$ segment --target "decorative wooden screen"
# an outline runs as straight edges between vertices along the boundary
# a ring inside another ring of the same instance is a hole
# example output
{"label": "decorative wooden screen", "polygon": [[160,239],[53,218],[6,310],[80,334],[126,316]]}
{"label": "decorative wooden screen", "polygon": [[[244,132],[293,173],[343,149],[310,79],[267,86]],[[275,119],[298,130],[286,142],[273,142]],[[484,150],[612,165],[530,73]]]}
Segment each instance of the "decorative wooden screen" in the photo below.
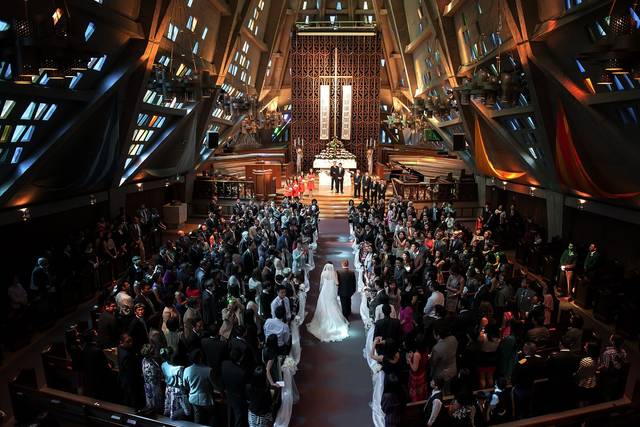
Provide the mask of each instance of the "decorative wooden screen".
{"label": "decorative wooden screen", "polygon": [[[352,119],[350,133],[350,140],[343,140],[346,149],[356,155],[358,165],[366,169],[366,141],[370,139],[378,139],[380,132],[380,116],[379,109],[381,41],[380,35],[370,36],[342,36],[300,35],[294,33],[290,55],[292,96],[292,127],[291,140],[304,139],[304,170],[311,167],[315,156],[326,146],[327,140],[320,140],[320,85],[329,85],[331,94],[329,136],[341,137],[342,92],[341,87],[344,83],[352,85]],[[336,89],[333,79],[319,77],[334,75],[334,50],[337,46],[338,52],[338,60],[337,75],[353,77],[347,81],[339,81]],[[337,135],[333,129],[334,106],[337,105]],[[294,148],[290,146],[292,158],[295,158]],[[335,96],[338,97],[336,105],[333,101]]]}

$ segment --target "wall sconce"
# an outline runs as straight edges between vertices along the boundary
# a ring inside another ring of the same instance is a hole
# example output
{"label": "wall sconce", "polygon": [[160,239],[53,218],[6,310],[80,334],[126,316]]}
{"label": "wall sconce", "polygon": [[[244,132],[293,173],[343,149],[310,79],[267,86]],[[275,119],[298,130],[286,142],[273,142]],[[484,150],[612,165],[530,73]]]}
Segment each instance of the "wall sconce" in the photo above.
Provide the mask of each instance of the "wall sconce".
{"label": "wall sconce", "polygon": [[95,195],[93,194],[92,193],[89,197],[89,201],[90,205],[95,205],[97,201],[97,199]]}
{"label": "wall sconce", "polygon": [[24,208],[19,209],[20,217],[21,220],[26,222],[27,221],[31,218],[31,214],[29,208],[26,207]]}
{"label": "wall sconce", "polygon": [[532,196],[534,196],[535,192],[535,187],[531,186],[530,188],[529,186],[529,194]]}
{"label": "wall sconce", "polygon": [[183,179],[182,175],[178,175],[180,174],[176,175],[176,182],[182,182],[182,177]]}
{"label": "wall sconce", "polygon": [[143,183],[137,183],[136,186],[137,187],[137,191],[139,191],[139,192],[143,191]]}
{"label": "wall sconce", "polygon": [[577,202],[577,206],[579,210],[583,210],[584,208],[585,203],[586,205],[586,200],[584,199],[578,199]]}
{"label": "wall sconce", "polygon": [[495,184],[495,178],[493,177],[491,177],[489,181],[489,185],[494,186]]}
{"label": "wall sconce", "polygon": [[165,182],[165,187],[169,187],[170,186],[170,182],[169,179],[166,179]]}
{"label": "wall sconce", "polygon": [[506,190],[508,182],[506,181],[502,181],[502,185],[504,190]]}

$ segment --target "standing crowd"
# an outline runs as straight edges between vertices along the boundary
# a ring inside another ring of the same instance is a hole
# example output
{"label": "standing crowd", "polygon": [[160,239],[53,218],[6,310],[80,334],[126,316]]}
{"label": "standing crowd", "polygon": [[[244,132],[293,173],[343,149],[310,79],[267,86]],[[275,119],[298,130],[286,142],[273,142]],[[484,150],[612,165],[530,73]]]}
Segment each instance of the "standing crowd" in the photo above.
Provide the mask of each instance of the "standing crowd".
{"label": "standing crowd", "polygon": [[175,240],[168,240],[145,262],[141,256],[135,255],[124,276],[102,294],[96,330],[76,336],[71,353],[74,366],[80,374],[83,394],[104,400],[122,403],[149,414],[163,414],[173,419],[186,419],[208,425],[221,425],[229,413],[231,426],[271,426],[280,404],[281,366],[291,347],[290,321],[297,315],[299,291],[305,286],[306,273],[312,268],[319,210],[317,204],[303,205],[297,198],[285,199],[280,205],[274,202],[236,201],[231,216],[225,219],[221,208],[214,199],[210,205],[208,217],[199,228],[187,234],[180,232]]}
{"label": "standing crowd", "polygon": [[570,311],[561,311],[552,285],[531,279],[526,270],[514,269],[499,244],[520,237],[529,230],[513,206],[508,212],[486,208],[486,217],[480,217],[473,232],[457,222],[455,208],[448,202],[417,211],[412,202],[394,196],[386,204],[383,198],[372,204],[366,200],[358,205],[351,203],[348,211],[365,305],[362,313],[373,328],[370,358],[378,362],[384,375],[384,391],[380,400],[386,426],[398,426],[408,402],[422,402],[424,425],[430,426],[483,426],[572,408],[621,397],[629,364],[619,335],[603,338],[584,328],[582,317]]}

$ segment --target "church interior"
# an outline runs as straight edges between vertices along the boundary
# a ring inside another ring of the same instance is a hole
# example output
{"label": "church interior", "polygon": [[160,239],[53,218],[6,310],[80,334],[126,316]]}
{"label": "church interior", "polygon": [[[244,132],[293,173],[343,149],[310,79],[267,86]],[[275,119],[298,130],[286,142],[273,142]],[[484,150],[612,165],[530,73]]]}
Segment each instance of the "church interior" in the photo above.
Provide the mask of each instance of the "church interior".
{"label": "church interior", "polygon": [[0,12],[0,233],[4,238],[0,334],[0,426],[224,426],[228,427],[401,426],[640,426],[640,172],[640,3],[630,0],[4,0]]}

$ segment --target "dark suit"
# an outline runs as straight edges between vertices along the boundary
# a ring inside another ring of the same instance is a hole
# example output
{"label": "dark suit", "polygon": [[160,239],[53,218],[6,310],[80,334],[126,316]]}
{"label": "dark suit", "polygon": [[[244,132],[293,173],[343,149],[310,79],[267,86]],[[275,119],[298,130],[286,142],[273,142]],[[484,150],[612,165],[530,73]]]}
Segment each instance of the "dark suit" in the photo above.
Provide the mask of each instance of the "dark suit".
{"label": "dark suit", "polygon": [[338,171],[338,167],[336,166],[331,166],[330,170],[331,182],[331,189],[333,192],[334,188],[338,191],[337,175]]}
{"label": "dark suit", "polygon": [[356,279],[355,272],[347,269],[342,269],[337,271],[338,281],[339,285],[338,290],[338,294],[340,298],[343,316],[348,319],[351,314],[351,299],[356,290]]}
{"label": "dark suit", "polygon": [[362,189],[363,197],[365,200],[369,200],[370,195],[370,191],[372,184],[372,180],[370,176],[364,176],[362,182]]}
{"label": "dark suit", "polygon": [[362,186],[363,177],[362,175],[358,173],[359,174],[354,175],[354,198],[360,197]]}
{"label": "dark suit", "polygon": [[148,343],[149,328],[145,320],[141,318],[134,317],[129,326],[129,334],[133,340],[133,351],[138,354],[143,345]]}
{"label": "dark suit", "polygon": [[118,345],[120,334],[118,322],[115,317],[111,314],[104,312],[99,317],[97,336],[97,343],[102,348],[112,348]]}
{"label": "dark suit", "polygon": [[385,199],[385,195],[387,184],[386,186],[386,181],[379,181],[377,184],[377,190],[378,198],[379,200],[383,200]]}
{"label": "dark suit", "polygon": [[336,181],[336,192],[343,193],[343,189],[344,181],[345,169],[341,166],[337,168]]}
{"label": "dark suit", "polygon": [[549,381],[550,389],[552,393],[553,410],[557,411],[574,408],[576,403],[574,398],[576,390],[573,374],[578,370],[580,358],[574,353],[567,350],[562,350],[553,353],[548,357],[547,364],[547,370]]}
{"label": "dark suit", "polygon": [[247,372],[239,366],[226,359],[222,364],[221,371],[222,372],[221,379],[222,385],[226,395],[228,405],[230,406],[233,418],[233,426],[238,427],[243,427],[247,425],[247,400],[245,388],[247,381]]}
{"label": "dark suit", "polygon": [[228,341],[220,336],[215,337],[205,338],[201,339],[201,346],[207,365],[214,370],[214,376],[220,377],[220,369],[223,362],[228,356],[229,348]]}
{"label": "dark suit", "polygon": [[401,323],[398,319],[388,317],[379,320],[375,322],[374,333],[374,337],[381,336],[385,340],[391,338],[397,343],[401,342],[403,334]]}

